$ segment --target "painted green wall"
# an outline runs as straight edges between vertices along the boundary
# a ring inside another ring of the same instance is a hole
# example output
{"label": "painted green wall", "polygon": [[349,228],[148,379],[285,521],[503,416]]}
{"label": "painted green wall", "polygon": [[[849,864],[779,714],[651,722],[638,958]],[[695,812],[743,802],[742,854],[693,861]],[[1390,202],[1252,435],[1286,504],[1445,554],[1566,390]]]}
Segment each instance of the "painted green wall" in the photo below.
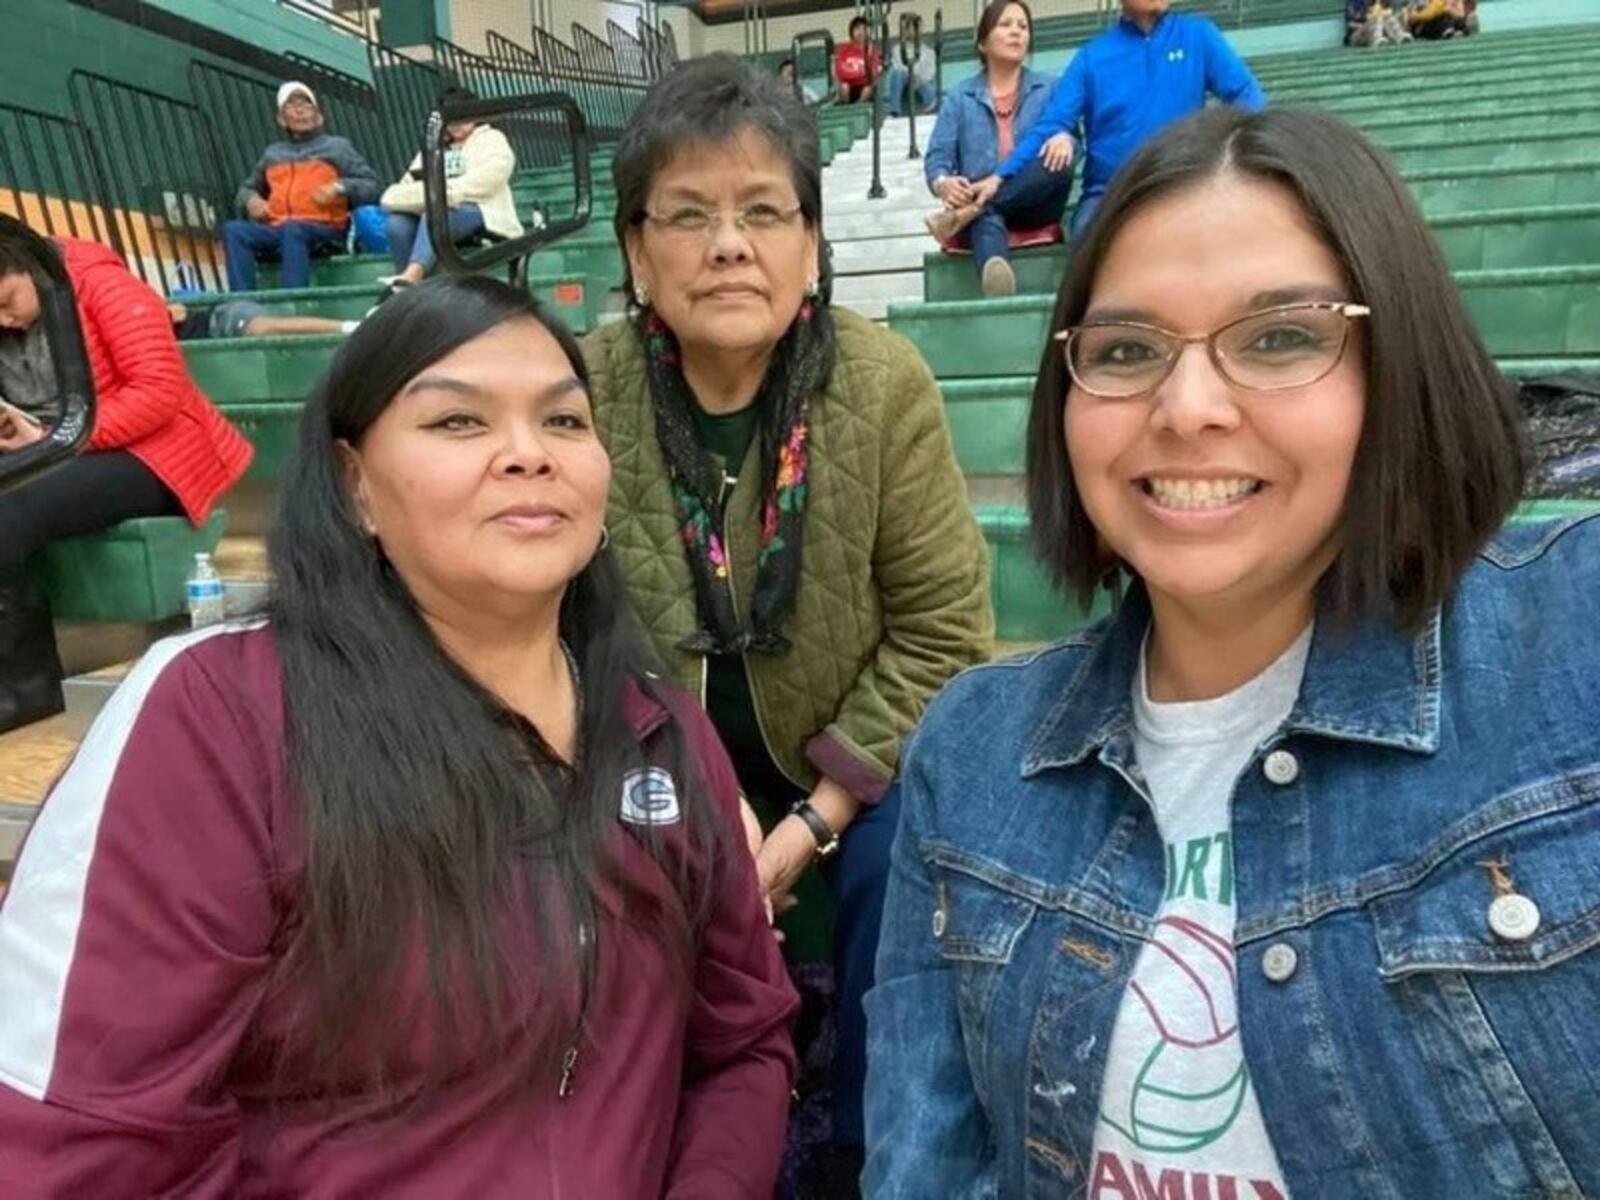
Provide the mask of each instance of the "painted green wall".
{"label": "painted green wall", "polygon": [[[186,76],[189,62],[196,57],[226,64],[184,44],[63,0],[5,0],[7,36],[0,38],[0,102],[66,116],[72,111],[66,82],[71,71],[81,68],[184,99],[189,98]],[[149,0],[153,4],[271,51],[293,50],[351,74],[369,77],[361,43],[267,0]]]}

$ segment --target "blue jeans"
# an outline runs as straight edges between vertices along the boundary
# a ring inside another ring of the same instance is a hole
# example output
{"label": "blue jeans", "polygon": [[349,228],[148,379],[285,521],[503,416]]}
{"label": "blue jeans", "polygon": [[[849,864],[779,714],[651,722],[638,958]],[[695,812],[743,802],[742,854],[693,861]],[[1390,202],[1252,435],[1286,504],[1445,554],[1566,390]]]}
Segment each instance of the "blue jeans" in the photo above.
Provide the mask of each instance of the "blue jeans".
{"label": "blue jeans", "polygon": [[1035,229],[1060,222],[1072,185],[1073,173],[1069,168],[1055,173],[1047,170],[1042,160],[1036,157],[1023,169],[1003,182],[990,203],[967,228],[976,268],[981,272],[988,259],[1007,256],[1006,229]]}
{"label": "blue jeans", "polygon": [[[387,214],[387,231],[390,250],[396,271],[402,271],[411,263],[429,270],[437,260],[425,219],[418,215],[392,212]],[[458,244],[483,232],[485,227],[480,207],[472,203],[464,203],[449,210],[447,216],[448,228],[453,242]]]}
{"label": "blue jeans", "polygon": [[842,838],[839,853],[832,866],[830,882],[836,901],[834,944],[838,1002],[834,1068],[835,1142],[840,1145],[864,1145],[863,1099],[866,1073],[866,1021],[862,1000],[872,986],[892,848],[901,810],[900,787],[896,782],[876,806],[863,806]]}
{"label": "blue jeans", "polygon": [[[897,64],[891,68],[888,75],[886,101],[891,115],[897,117],[907,115],[904,95],[909,72],[905,67]],[[922,114],[932,108],[935,98],[934,83],[928,80],[919,80],[915,89],[915,96],[917,111]]]}
{"label": "blue jeans", "polygon": [[279,286],[287,288],[307,288],[311,281],[311,259],[315,252],[343,247],[346,237],[344,229],[317,222],[287,221],[275,226],[248,219],[233,219],[224,223],[223,236],[229,289],[234,291],[253,290],[257,287],[256,265],[259,259],[278,259],[281,263]]}
{"label": "blue jeans", "polygon": [[1076,242],[1096,210],[1104,193],[1097,193],[1093,195],[1081,197],[1074,211],[1071,222],[1070,233],[1071,239]]}

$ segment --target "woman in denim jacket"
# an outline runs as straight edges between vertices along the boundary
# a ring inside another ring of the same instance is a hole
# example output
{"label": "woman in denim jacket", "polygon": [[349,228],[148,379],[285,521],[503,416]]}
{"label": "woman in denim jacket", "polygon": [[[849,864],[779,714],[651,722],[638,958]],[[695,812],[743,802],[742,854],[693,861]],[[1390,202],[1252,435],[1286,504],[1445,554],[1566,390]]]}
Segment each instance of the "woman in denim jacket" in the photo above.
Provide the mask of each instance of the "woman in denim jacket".
{"label": "woman in denim jacket", "polygon": [[903,761],[903,805],[870,1015],[867,1194],[874,1197],[1335,1198],[1600,1196],[1600,669],[1592,621],[1600,580],[1600,518],[1504,525],[1524,482],[1516,413],[1415,206],[1390,164],[1344,124],[1312,113],[1218,108],[1177,125],[1137,155],[1110,190],[1061,288],[1029,426],[1029,494],[1035,545],[1064,589],[1082,598],[1122,577],[1131,582],[1111,619],[1033,655],[969,670],[933,702]]}
{"label": "woman in denim jacket", "polygon": [[925,156],[925,176],[930,190],[943,206],[925,220],[931,234],[947,247],[970,247],[986,295],[1013,294],[1016,279],[1008,260],[1007,229],[1035,229],[1059,224],[1071,191],[1072,139],[1064,133],[1049,141],[1037,159],[984,204],[977,203],[976,185],[989,176],[1045,111],[1054,79],[1023,66],[1031,47],[1031,10],[1024,0],[990,0],[976,26],[976,51],[983,69],[946,92]]}

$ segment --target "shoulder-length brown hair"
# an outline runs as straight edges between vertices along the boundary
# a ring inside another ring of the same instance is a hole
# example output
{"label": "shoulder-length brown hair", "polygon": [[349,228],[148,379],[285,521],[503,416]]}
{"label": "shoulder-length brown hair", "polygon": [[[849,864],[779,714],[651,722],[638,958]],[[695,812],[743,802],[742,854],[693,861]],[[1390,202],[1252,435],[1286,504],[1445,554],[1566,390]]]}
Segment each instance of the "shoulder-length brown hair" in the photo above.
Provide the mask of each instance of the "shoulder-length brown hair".
{"label": "shoulder-length brown hair", "polygon": [[[1525,459],[1513,394],[1477,333],[1420,212],[1391,163],[1350,126],[1325,115],[1285,108],[1254,113],[1218,106],[1176,124],[1142,149],[1117,175],[1075,250],[1054,309],[1052,331],[1081,322],[1105,256],[1123,226],[1145,206],[1223,173],[1280,183],[1296,194],[1315,232],[1343,265],[1351,300],[1371,308],[1364,341],[1366,409],[1342,516],[1342,548],[1323,580],[1324,602],[1338,617],[1384,615],[1413,630],[1446,598],[1481,546],[1504,521],[1522,493]],[[1027,487],[1033,545],[1059,587],[1085,602],[1117,572],[1076,491],[1064,438],[1064,408],[1071,383],[1058,342],[1046,344],[1033,396],[1027,439]]]}

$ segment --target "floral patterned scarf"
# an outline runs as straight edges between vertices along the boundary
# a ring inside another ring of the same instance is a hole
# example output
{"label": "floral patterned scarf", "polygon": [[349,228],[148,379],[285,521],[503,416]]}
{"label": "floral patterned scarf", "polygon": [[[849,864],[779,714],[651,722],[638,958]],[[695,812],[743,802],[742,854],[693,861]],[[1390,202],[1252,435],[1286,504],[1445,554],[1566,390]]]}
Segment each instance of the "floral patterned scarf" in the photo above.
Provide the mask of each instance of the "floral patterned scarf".
{"label": "floral patterned scarf", "polygon": [[706,655],[745,652],[781,654],[791,645],[778,629],[793,606],[799,579],[808,478],[808,411],[812,396],[826,384],[835,360],[835,328],[827,307],[807,301],[775,350],[757,398],[760,419],[761,503],[760,547],[749,629],[742,626],[734,604],[726,543],[722,473],[696,437],[691,414],[695,400],[684,376],[677,338],[651,308],[639,313],[634,323],[646,352],[647,373],[658,437],[668,468],[681,522],[681,532],[694,583],[699,630],[680,645],[683,650]]}

